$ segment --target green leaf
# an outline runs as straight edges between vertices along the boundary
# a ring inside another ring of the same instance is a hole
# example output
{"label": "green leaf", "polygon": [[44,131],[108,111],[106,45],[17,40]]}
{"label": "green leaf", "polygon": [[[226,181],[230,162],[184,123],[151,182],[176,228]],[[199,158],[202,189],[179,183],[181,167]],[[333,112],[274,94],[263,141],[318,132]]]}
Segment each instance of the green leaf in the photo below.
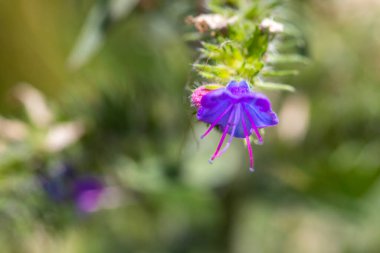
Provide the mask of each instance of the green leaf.
{"label": "green leaf", "polygon": [[193,67],[198,70],[202,72],[207,73],[212,75],[217,76],[221,79],[227,79],[231,77],[235,72],[235,70],[228,67],[229,66],[222,65],[212,66],[214,65],[200,64],[194,64]]}
{"label": "green leaf", "polygon": [[268,45],[268,38],[269,40],[268,34],[264,33],[263,34],[257,26],[255,30],[255,31],[252,35],[246,42],[244,46],[245,46],[246,50],[246,56],[249,58],[262,58],[265,53],[267,49]]}
{"label": "green leaf", "polygon": [[287,64],[294,63],[307,64],[311,61],[309,59],[303,56],[295,54],[290,54],[286,55],[270,55],[268,58],[268,63],[275,64]]}
{"label": "green leaf", "polygon": [[262,76],[267,77],[280,77],[287,76],[298,75],[299,73],[299,71],[297,70],[283,70],[275,71],[277,70],[273,70],[269,71],[264,71],[262,72]]}
{"label": "green leaf", "polygon": [[251,20],[258,18],[260,14],[260,10],[256,3],[253,4],[249,7],[247,9],[244,13],[244,17],[248,19],[253,19]]}
{"label": "green leaf", "polygon": [[286,84],[277,83],[265,82],[259,82],[255,84],[256,87],[264,89],[273,90],[283,90],[293,92],[295,91],[295,88],[293,86]]}

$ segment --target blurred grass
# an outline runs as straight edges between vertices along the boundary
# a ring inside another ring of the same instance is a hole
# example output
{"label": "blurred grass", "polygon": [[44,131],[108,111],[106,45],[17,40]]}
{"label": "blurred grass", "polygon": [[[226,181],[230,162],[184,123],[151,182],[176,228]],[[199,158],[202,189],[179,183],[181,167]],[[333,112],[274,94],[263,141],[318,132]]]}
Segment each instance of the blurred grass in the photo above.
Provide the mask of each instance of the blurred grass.
{"label": "blurred grass", "polygon": [[[193,54],[182,38],[186,29],[182,18],[197,11],[194,1],[144,1],[129,15],[113,23],[106,32],[103,44],[81,69],[73,70],[68,67],[68,59],[88,14],[95,1],[61,1],[13,0],[0,3],[0,115],[13,119],[18,118],[31,125],[19,102],[14,98],[13,87],[20,82],[29,82],[44,94],[59,123],[79,119],[85,123],[86,133],[82,139],[62,152],[45,154],[31,141],[7,142],[0,134],[0,157],[2,161],[23,157],[13,163],[1,163],[0,172],[0,252],[198,252],[328,252],[379,252],[380,222],[378,214],[380,163],[379,150],[380,98],[376,91],[379,81],[380,38],[378,33],[380,6],[374,1],[332,1],[327,4],[319,1],[291,1],[294,23],[303,31],[307,40],[306,54],[312,63],[300,71],[301,75],[285,80],[297,88],[296,94],[270,93],[282,122],[295,121],[286,129],[275,128],[266,132],[265,145],[254,147],[257,172],[249,174],[245,147],[238,142],[234,143],[227,154],[211,166],[206,162],[215,147],[218,133],[211,134],[209,140],[197,141],[205,126],[194,123],[187,99],[186,87]],[[60,203],[51,201],[41,189],[36,175],[41,171],[54,178],[59,164],[71,164],[81,174],[94,174],[104,179],[111,192],[100,211],[88,215],[78,214],[70,200]],[[32,136],[42,136],[43,131],[31,126]],[[3,145],[9,152],[2,152]]]}

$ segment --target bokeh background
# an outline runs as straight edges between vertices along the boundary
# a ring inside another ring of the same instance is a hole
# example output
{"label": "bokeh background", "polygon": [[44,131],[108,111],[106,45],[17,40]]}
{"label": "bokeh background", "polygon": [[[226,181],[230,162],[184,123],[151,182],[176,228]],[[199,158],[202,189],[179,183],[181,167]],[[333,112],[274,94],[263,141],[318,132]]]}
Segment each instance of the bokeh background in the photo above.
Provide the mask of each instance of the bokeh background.
{"label": "bokeh background", "polygon": [[225,252],[236,253],[277,252],[302,253],[331,253],[335,252],[360,253],[380,252],[380,94],[377,90],[380,82],[380,2],[376,0],[287,1],[286,8],[289,19],[303,34],[303,54],[311,59],[308,65],[301,67],[301,75],[287,80],[298,89],[295,93],[269,92],[281,122],[279,126],[265,132],[266,145],[254,146],[256,173],[248,173],[248,155],[242,142],[235,141],[227,153],[212,165],[207,162],[220,137],[216,131],[203,141],[198,140],[206,126],[195,121],[188,99],[192,73],[191,64],[196,57],[195,43],[188,43],[189,33],[195,30],[184,23],[184,17],[201,12],[201,1],[189,0],[162,1],[146,0],[62,0],[50,1],[28,0],[0,1],[0,253],[74,252],[199,253]]}

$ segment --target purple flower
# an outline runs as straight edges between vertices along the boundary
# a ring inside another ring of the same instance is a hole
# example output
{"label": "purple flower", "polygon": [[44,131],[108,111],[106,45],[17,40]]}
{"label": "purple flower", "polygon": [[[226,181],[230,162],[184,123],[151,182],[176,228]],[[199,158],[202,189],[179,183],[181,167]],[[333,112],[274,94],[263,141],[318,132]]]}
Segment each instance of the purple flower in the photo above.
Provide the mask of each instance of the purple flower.
{"label": "purple flower", "polygon": [[100,202],[101,197],[104,191],[104,186],[102,182],[98,179],[94,177],[83,177],[78,179],[74,183],[74,189],[73,195],[77,208],[84,213],[90,213],[98,210]]}
{"label": "purple flower", "polygon": [[[209,162],[222,155],[229,147],[233,138],[245,138],[247,144],[250,161],[250,170],[254,171],[254,162],[250,138],[250,134],[255,133],[260,144],[263,142],[259,129],[271,126],[278,124],[278,119],[276,114],[272,111],[269,99],[263,94],[251,91],[247,82],[243,80],[239,82],[233,80],[224,88],[217,89],[208,93],[202,97],[201,104],[197,113],[197,119],[204,122],[211,124],[207,131],[200,137],[203,138],[215,127],[219,128],[223,133],[216,150]],[[223,150],[220,150],[228,133],[230,135],[229,139]]]}
{"label": "purple flower", "polygon": [[63,202],[69,198],[72,181],[76,179],[76,174],[74,169],[70,164],[63,163],[48,169],[50,170],[46,171],[48,172],[42,171],[38,171],[37,178],[43,189],[49,199],[55,202]]}

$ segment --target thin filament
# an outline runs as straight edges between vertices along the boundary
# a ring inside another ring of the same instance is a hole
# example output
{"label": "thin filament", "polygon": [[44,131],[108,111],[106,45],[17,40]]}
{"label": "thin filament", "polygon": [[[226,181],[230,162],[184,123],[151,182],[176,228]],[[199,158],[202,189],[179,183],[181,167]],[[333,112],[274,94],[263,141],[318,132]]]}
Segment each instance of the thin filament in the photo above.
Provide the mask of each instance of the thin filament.
{"label": "thin filament", "polygon": [[[244,115],[242,115],[242,121],[243,129],[247,145],[249,155],[250,163],[250,167],[249,169],[252,173],[254,170],[254,161],[252,149],[249,137],[250,135],[247,129],[246,124],[244,117]],[[244,110],[244,107],[243,108]]]}
{"label": "thin filament", "polygon": [[240,106],[238,103],[234,116],[235,117],[234,119],[232,131],[231,130],[230,136],[224,148],[220,151],[216,157],[219,157],[226,152],[231,144],[236,131],[237,126],[239,122],[240,116]]}
{"label": "thin filament", "polygon": [[226,125],[221,138],[216,150],[212,157],[211,156],[210,162],[214,160],[217,157],[221,147],[224,142],[224,140],[227,134],[228,130],[229,129],[232,122],[231,122],[233,117],[235,113],[231,113],[228,119],[228,121],[227,125]]}
{"label": "thin filament", "polygon": [[248,118],[256,135],[260,144],[264,143],[263,142],[262,136],[261,136],[259,131],[252,117],[246,109],[244,105],[242,104],[243,111],[244,111]]}
{"label": "thin filament", "polygon": [[218,117],[210,126],[207,130],[201,137],[201,139],[202,139],[208,135],[211,131],[217,124],[225,115],[226,114],[228,113],[231,108],[232,108],[233,104],[229,105],[231,106],[228,106],[226,110],[221,113]]}

